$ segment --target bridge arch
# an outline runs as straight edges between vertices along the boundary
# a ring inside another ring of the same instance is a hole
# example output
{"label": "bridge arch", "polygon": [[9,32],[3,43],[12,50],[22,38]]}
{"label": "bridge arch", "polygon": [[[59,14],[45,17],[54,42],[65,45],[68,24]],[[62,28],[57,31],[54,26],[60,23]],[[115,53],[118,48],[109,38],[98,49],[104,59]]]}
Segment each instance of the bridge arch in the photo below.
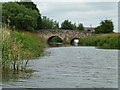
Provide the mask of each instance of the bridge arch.
{"label": "bridge arch", "polygon": [[73,45],[74,45],[74,40],[79,40],[80,43],[80,38],[76,37],[74,39],[73,37],[70,41],[70,44]]}
{"label": "bridge arch", "polygon": [[51,36],[47,39],[47,44],[52,44],[52,40],[53,41],[56,43],[63,43],[63,39],[59,36],[55,35]]}

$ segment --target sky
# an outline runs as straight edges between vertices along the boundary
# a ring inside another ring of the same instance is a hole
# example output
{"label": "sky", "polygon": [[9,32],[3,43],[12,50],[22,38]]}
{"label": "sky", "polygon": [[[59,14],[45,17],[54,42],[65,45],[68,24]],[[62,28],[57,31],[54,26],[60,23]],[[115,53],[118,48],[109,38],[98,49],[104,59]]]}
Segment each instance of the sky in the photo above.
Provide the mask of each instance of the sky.
{"label": "sky", "polygon": [[[49,17],[49,18],[57,21],[61,24],[63,21],[67,19],[73,22],[74,23],[78,24],[80,23],[84,23],[82,24],[86,27],[90,27],[92,24],[92,27],[95,27],[99,25],[101,21],[102,20],[109,19],[107,20],[112,20],[114,24],[114,31],[117,32],[118,32],[118,0],[39,0],[41,1],[37,0],[34,0],[34,2],[37,6],[42,16],[46,16]],[[15,1],[13,0],[0,0],[4,2],[5,1]]]}

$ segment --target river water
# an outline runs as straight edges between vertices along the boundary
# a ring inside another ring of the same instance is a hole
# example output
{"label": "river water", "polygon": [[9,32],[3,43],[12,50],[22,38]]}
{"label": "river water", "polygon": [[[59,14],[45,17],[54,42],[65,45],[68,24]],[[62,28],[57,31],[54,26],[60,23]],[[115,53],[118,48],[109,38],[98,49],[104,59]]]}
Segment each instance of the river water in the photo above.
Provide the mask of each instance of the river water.
{"label": "river water", "polygon": [[3,87],[7,87],[28,88],[117,88],[118,86],[118,50],[97,49],[94,47],[76,47],[73,46],[69,47],[62,47],[48,48],[46,49],[47,55],[38,59],[33,60],[29,61],[28,66],[28,67],[33,69],[35,71],[30,78],[26,79],[21,79],[17,81],[10,81],[6,83],[3,84]]}

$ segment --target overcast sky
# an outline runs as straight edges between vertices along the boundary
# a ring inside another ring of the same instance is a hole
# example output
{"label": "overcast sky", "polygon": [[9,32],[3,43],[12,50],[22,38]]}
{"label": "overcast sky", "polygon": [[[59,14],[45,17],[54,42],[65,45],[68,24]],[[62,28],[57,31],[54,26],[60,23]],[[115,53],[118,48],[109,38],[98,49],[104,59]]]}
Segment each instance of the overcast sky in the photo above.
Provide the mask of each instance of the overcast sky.
{"label": "overcast sky", "polygon": [[[83,25],[87,27],[91,25],[94,27],[98,26],[102,19],[103,20],[108,19],[112,20],[115,26],[115,30],[113,31],[118,32],[118,3],[117,1],[119,0],[68,0],[70,1],[66,0],[42,0],[38,1],[40,0],[36,0],[34,1],[37,6],[39,9],[42,16],[46,16],[61,23],[65,20],[67,19],[72,21],[72,22],[77,24],[79,23],[83,23]],[[13,0],[8,0],[9,1],[15,1]],[[4,1],[8,1],[6,0],[4,0]],[[104,2],[101,2],[102,1]]]}
{"label": "overcast sky", "polygon": [[46,16],[52,19],[56,20],[61,23],[65,20],[67,19],[70,20],[74,23],[78,24],[79,23],[83,23],[83,25],[87,27],[91,25],[94,27],[98,26],[101,21],[102,20],[109,19],[113,21],[115,26],[115,30],[113,31],[118,31],[118,3],[116,2],[35,2],[37,5],[42,15],[42,16]]}

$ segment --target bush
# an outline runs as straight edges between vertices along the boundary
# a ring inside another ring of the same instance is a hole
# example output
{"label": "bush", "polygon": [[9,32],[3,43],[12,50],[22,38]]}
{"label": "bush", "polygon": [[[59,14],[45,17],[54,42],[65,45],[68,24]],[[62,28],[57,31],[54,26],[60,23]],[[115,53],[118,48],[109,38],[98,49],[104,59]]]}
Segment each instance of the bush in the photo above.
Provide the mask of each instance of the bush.
{"label": "bush", "polygon": [[112,21],[110,20],[104,20],[103,22],[102,20],[99,26],[95,28],[95,33],[99,34],[100,33],[109,33],[113,32],[114,26]]}

